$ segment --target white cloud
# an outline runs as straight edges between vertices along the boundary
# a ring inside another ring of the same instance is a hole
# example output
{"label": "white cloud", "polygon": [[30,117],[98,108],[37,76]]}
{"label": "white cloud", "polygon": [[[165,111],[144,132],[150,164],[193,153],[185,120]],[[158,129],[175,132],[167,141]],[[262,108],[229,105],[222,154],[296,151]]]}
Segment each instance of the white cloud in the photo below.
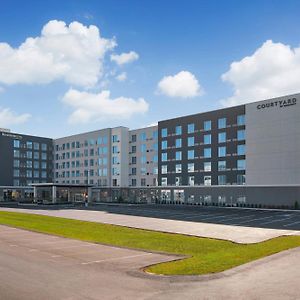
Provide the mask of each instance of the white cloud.
{"label": "white cloud", "polygon": [[127,53],[123,53],[119,55],[115,54],[113,54],[109,57],[112,59],[110,60],[115,62],[119,65],[123,65],[134,61],[138,59],[139,57],[139,56],[136,52],[132,51],[131,51]]}
{"label": "white cloud", "polygon": [[106,90],[101,92],[97,94],[96,93],[82,92],[74,89],[70,89],[63,97],[63,102],[69,106],[74,110],[69,119],[69,123],[83,123],[94,122],[112,119],[126,119],[130,118],[133,114],[142,114],[148,111],[149,105],[146,101],[142,98],[135,100],[131,98],[121,97],[111,99],[110,95],[110,91]]}
{"label": "white cloud", "polygon": [[158,84],[158,92],[169,97],[190,98],[203,94],[203,90],[198,81],[196,77],[191,73],[187,71],[182,71],[172,76],[164,76]]}
{"label": "white cloud", "polygon": [[23,114],[19,115],[8,108],[0,108],[0,127],[9,127],[7,126],[22,124],[28,121],[28,119],[32,116],[29,114]]}
{"label": "white cloud", "polygon": [[126,80],[127,78],[127,73],[125,72],[124,72],[120,73],[120,74],[116,76],[116,79],[121,82]]}
{"label": "white cloud", "polygon": [[234,62],[230,65],[230,69],[222,75],[222,80],[231,84],[234,90],[234,95],[220,102],[225,106],[230,106],[273,97],[300,92],[300,47],[292,48],[291,46],[280,43],[275,43],[269,39],[250,56],[245,57],[239,61]]}
{"label": "white cloud", "polygon": [[0,86],[0,93],[2,93],[6,90],[4,88]]}
{"label": "white cloud", "polygon": [[52,82],[56,80],[63,80],[67,83],[85,87],[92,87],[97,83],[103,72],[103,61],[105,54],[116,46],[115,40],[102,38],[98,28],[92,25],[88,27],[78,22],[71,22],[68,27],[64,21],[51,20],[43,28],[40,36],[34,38],[30,37],[25,40],[18,48],[12,48],[8,43],[0,43],[0,82],[9,85],[20,83],[27,84],[44,84]]}

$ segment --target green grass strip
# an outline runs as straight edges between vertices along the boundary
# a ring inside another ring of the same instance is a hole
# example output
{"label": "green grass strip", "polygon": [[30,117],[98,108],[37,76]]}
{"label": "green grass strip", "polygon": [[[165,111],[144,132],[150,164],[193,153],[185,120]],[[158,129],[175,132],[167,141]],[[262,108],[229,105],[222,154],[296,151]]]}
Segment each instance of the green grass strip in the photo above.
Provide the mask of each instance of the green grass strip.
{"label": "green grass strip", "polygon": [[173,275],[196,275],[220,272],[245,263],[292,248],[300,247],[300,236],[285,236],[272,239],[264,242],[253,244],[239,244],[228,241],[206,238],[202,238],[177,234],[165,233],[147,230],[135,229],[120,226],[61,218],[29,214],[10,212],[0,212],[0,224],[46,233],[79,240],[151,251],[156,251],[187,256],[188,258],[176,261],[158,264],[147,268],[147,271],[158,274]]}

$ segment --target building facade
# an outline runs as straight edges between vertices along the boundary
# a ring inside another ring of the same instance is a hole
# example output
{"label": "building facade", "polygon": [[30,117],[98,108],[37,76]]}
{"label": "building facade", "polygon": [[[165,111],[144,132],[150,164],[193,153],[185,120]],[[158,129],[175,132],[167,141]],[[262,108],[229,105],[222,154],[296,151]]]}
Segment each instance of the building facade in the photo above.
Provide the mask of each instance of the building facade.
{"label": "building facade", "polygon": [[93,201],[114,201],[123,198],[131,201],[179,203],[214,204],[254,204],[275,202],[279,205],[292,205],[300,196],[300,93],[232,107],[161,121],[155,126],[131,130],[125,127],[108,128],[53,140],[44,138],[21,135],[2,131],[0,138],[1,155],[0,160],[0,168],[6,172],[0,172],[0,185],[25,186],[31,183],[53,182],[57,184],[93,185]]}
{"label": "building facade", "polygon": [[[53,146],[52,139],[42,137],[32,136],[21,134],[13,133],[8,130],[0,129],[0,147],[1,151],[0,160],[0,186],[3,187],[0,192],[0,197],[5,199],[11,197],[13,193],[26,195],[32,192],[21,187],[27,187],[33,183],[41,183],[52,182],[53,178]],[[15,191],[8,187],[19,187],[18,192]]]}

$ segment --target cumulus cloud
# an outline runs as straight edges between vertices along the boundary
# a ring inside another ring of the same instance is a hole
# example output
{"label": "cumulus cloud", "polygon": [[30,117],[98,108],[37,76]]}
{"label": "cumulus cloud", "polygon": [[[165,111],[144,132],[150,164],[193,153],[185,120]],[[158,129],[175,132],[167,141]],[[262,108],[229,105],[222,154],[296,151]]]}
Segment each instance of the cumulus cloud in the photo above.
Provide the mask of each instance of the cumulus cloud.
{"label": "cumulus cloud", "polygon": [[119,55],[115,54],[112,54],[110,57],[111,61],[113,61],[119,65],[121,65],[120,66],[134,61],[138,59],[139,57],[139,56],[136,52],[132,51],[131,51],[127,53],[123,53]]}
{"label": "cumulus cloud", "polygon": [[32,116],[29,114],[20,114],[20,115],[12,111],[8,108],[1,108],[0,106],[0,127],[8,127],[12,125],[15,125],[22,124],[28,121],[28,119]]}
{"label": "cumulus cloud", "polygon": [[224,106],[230,106],[278,96],[300,92],[300,47],[292,48],[291,46],[280,43],[275,43],[269,39],[250,56],[245,57],[239,61],[234,62],[230,65],[230,69],[222,75],[222,80],[232,85],[235,93],[230,97],[221,101]]}
{"label": "cumulus cloud", "polygon": [[187,71],[182,71],[173,76],[164,76],[158,84],[158,93],[165,95],[169,97],[190,98],[203,94],[203,90],[198,81],[196,77],[191,73]]}
{"label": "cumulus cloud", "polygon": [[127,78],[127,73],[125,72],[124,72],[120,73],[120,74],[116,76],[116,79],[121,82],[126,80]]}
{"label": "cumulus cloud", "polygon": [[40,36],[27,38],[18,48],[14,48],[6,43],[0,43],[0,82],[9,85],[20,83],[25,84],[44,84],[52,82],[56,80],[64,80],[66,83],[83,87],[92,87],[97,83],[103,72],[103,62],[105,54],[116,46],[115,40],[102,38],[98,28],[92,25],[87,27],[78,22],[73,22],[68,25],[63,21],[51,20],[43,28]]}
{"label": "cumulus cloud", "polygon": [[84,123],[115,119],[127,119],[136,114],[142,114],[148,111],[149,105],[143,98],[135,99],[123,97],[112,99],[110,95],[110,91],[106,90],[99,93],[82,92],[75,89],[70,89],[63,97],[62,101],[74,110],[69,119],[69,123]]}

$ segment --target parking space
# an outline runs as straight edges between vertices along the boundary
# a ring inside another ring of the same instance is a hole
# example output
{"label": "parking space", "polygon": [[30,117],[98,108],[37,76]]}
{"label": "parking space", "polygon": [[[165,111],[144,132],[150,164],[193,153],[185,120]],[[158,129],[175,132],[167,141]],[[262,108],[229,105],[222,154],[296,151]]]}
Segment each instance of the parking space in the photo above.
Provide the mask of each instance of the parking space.
{"label": "parking space", "polygon": [[126,205],[101,205],[90,209],[95,209],[111,213],[125,215],[139,216],[163,219],[177,220],[195,222],[200,222],[229,225],[266,228],[294,230],[300,230],[300,211],[267,210],[234,208],[210,207],[186,206],[153,205]]}

